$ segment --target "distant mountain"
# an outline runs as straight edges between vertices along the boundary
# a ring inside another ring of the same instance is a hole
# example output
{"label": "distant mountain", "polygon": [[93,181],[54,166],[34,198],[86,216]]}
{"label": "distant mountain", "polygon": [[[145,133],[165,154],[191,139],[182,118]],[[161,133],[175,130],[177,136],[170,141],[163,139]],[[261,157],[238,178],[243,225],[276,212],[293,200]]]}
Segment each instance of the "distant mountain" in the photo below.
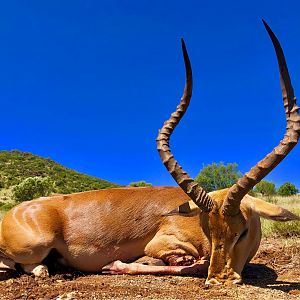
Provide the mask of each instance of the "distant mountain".
{"label": "distant mountain", "polygon": [[11,151],[0,151],[0,188],[10,189],[14,185],[18,184],[26,178],[38,176],[43,177],[49,177],[54,183],[54,193],[61,193],[65,194],[69,193],[78,192],[96,189],[102,189],[114,187],[119,187],[120,185],[75,171],[67,168],[50,159],[41,157],[30,153],[15,150]]}

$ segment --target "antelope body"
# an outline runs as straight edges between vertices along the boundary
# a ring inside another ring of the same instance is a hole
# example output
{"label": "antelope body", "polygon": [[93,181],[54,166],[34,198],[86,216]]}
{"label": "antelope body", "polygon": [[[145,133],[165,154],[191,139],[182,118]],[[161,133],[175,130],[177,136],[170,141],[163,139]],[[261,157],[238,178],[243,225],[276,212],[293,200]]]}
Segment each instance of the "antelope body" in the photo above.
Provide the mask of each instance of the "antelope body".
{"label": "antelope body", "polygon": [[213,192],[208,194],[182,170],[174,158],[169,147],[169,138],[188,106],[192,91],[192,75],[190,63],[184,43],[183,50],[187,76],[184,94],[176,111],[161,129],[157,139],[158,149],[163,162],[180,187],[117,188],[41,198],[20,204],[8,212],[2,219],[0,237],[0,274],[4,275],[15,268],[15,263],[21,264],[25,271],[40,276],[47,275],[47,268],[42,263],[52,249],[56,249],[64,259],[64,263],[83,271],[99,271],[112,274],[194,274],[205,275],[208,271],[207,284],[217,284],[226,282],[241,283],[241,273],[245,265],[255,254],[259,246],[261,238],[260,216],[280,221],[300,220],[299,217],[284,209],[248,195],[247,192],[273,169],[287,154],[298,141],[300,132],[300,118],[283,54],[277,39],[269,27],[265,25],[274,45],[279,63],[283,96],[288,127],[284,139],[271,153],[246,174],[231,188]]}

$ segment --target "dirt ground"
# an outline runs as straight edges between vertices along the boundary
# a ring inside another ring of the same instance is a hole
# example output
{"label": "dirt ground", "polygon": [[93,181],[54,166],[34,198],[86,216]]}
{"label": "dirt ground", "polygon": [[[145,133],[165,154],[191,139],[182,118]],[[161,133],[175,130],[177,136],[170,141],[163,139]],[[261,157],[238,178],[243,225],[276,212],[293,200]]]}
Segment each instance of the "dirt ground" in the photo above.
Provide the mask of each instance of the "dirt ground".
{"label": "dirt ground", "polygon": [[300,243],[299,239],[292,242],[281,238],[266,238],[262,240],[260,249],[256,256],[243,272],[244,284],[237,286],[215,286],[209,287],[204,284],[205,278],[170,276],[149,276],[111,275],[85,274],[77,271],[50,269],[51,272],[60,272],[45,279],[36,279],[31,276],[22,274],[17,277],[0,282],[0,299],[107,299],[245,299],[249,300],[256,299],[300,299]]}

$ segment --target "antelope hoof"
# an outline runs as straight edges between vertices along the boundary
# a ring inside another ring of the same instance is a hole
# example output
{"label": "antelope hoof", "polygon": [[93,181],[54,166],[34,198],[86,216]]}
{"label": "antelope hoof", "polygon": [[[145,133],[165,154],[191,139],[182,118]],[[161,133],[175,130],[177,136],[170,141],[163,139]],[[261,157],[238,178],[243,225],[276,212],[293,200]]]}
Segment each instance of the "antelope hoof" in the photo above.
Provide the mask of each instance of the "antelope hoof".
{"label": "antelope hoof", "polygon": [[240,279],[236,279],[231,282],[232,284],[239,285],[243,283],[241,277]]}
{"label": "antelope hoof", "polygon": [[44,265],[38,264],[34,264],[32,265],[22,265],[23,270],[27,273],[32,274],[36,277],[42,278],[46,278],[50,276],[49,275],[48,268]]}
{"label": "antelope hoof", "polygon": [[0,281],[7,280],[13,277],[14,277],[14,276],[16,273],[16,271],[11,269],[4,269],[0,270]]}
{"label": "antelope hoof", "polygon": [[36,267],[32,270],[32,275],[33,273],[35,277],[44,278],[50,277],[49,276],[48,268],[47,267],[43,265],[40,265]]}

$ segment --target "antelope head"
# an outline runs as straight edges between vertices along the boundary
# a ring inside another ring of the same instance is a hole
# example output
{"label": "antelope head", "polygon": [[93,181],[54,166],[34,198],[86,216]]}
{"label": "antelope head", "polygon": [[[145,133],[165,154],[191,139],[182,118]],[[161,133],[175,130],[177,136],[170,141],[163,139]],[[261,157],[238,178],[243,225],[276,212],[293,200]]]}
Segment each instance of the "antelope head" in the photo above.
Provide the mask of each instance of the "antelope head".
{"label": "antelope head", "polygon": [[300,117],[286,63],[282,49],[278,40],[268,25],[263,21],[266,29],[272,41],[276,54],[279,66],[281,87],[287,124],[286,132],[283,139],[273,150],[230,188],[207,194],[181,167],[174,158],[170,150],[169,143],[170,136],[186,111],[192,94],[192,74],[190,62],[185,45],[182,39],[182,47],[186,71],[186,82],[183,96],[176,110],[164,124],[157,138],[157,147],[162,161],[177,183],[200,209],[200,221],[204,232],[210,244],[210,263],[206,284],[241,283],[241,273],[246,263],[255,255],[261,239],[260,216],[280,221],[300,220],[299,217],[284,209],[247,195],[250,190],[284,159],[298,141],[300,133]]}

